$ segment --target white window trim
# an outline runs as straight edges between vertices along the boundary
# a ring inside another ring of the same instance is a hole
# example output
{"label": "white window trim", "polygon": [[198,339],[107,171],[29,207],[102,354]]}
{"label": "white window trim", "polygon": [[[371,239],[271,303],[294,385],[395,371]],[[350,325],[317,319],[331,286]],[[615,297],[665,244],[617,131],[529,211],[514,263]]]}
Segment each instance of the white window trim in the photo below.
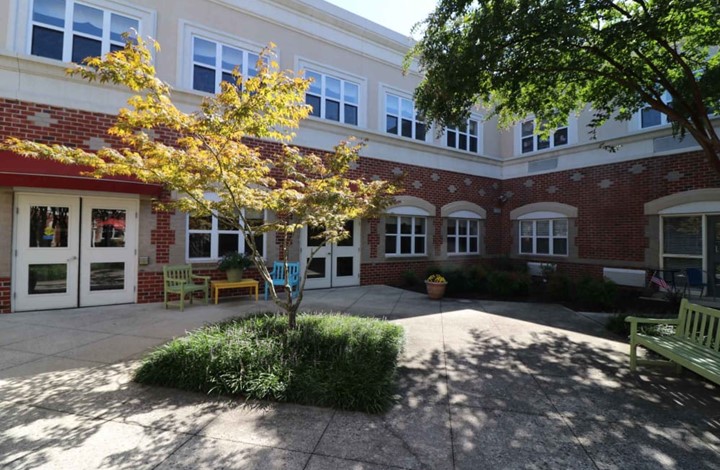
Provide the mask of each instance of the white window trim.
{"label": "white window trim", "polygon": [[328,122],[345,126],[352,128],[367,128],[368,80],[364,77],[353,74],[328,65],[313,61],[307,58],[300,56],[296,56],[295,61],[295,70],[308,70],[330,76],[345,81],[350,82],[358,86],[358,125],[346,124],[341,120],[340,122],[316,117],[311,115],[307,118],[324,122]]}
{"label": "white window trim", "polygon": [[[570,245],[569,237],[570,227],[570,220],[565,216],[559,213],[560,217],[547,217],[547,215],[554,214],[550,212],[542,213],[538,212],[518,218],[518,253],[522,255],[565,257],[569,257]],[[548,253],[537,253],[537,221],[549,221],[548,236],[538,237],[548,239]],[[522,239],[527,237],[522,235],[522,228],[523,222],[532,222],[533,231],[532,236],[532,252],[526,252],[522,250]],[[554,223],[559,220],[564,220],[566,223],[566,234],[564,237],[558,236],[554,236]],[[554,253],[554,239],[566,239],[566,253],[558,254]],[[534,214],[538,214],[541,217],[530,217]]]}
{"label": "white window trim", "polygon": [[[660,117],[661,123],[657,125],[643,127],[642,122],[642,110],[648,106],[644,106],[635,113],[633,115],[629,123],[630,131],[640,131],[660,129],[667,126],[671,124],[668,120],[668,116],[664,113],[660,113]],[[662,101],[666,103],[672,100],[668,92],[664,92],[662,96]]]}
{"label": "white window trim", "polygon": [[[513,132],[514,134],[514,155],[520,157],[525,157],[563,149],[578,143],[578,118],[575,114],[571,114],[568,118],[567,125],[563,127],[567,127],[568,142],[560,146],[554,146],[552,141],[549,148],[538,150],[536,149],[530,152],[522,153],[522,124],[531,120],[536,121],[535,117],[530,115],[515,124]],[[536,147],[537,141],[537,135],[534,133],[534,148]],[[556,129],[555,128],[551,134],[551,140],[553,136]]]}
{"label": "white window trim", "polygon": [[[450,215],[447,222],[449,228],[450,223],[455,223],[456,233],[453,235],[449,235],[446,231],[445,238],[448,247],[449,247],[448,239],[452,237],[455,239],[455,251],[451,252],[448,248],[448,256],[459,256],[480,254],[480,237],[481,233],[480,224],[480,218],[476,216],[474,217],[458,217],[454,215],[463,213],[468,211],[460,211]],[[459,235],[459,223],[476,223],[477,231],[476,235],[471,235],[469,229],[467,235]],[[466,239],[466,246],[469,249],[465,251],[458,251],[459,245],[459,240],[463,238]],[[469,243],[472,238],[477,238],[477,251],[472,251],[469,250],[470,243]]]}
{"label": "white window trim", "polygon": [[[397,214],[388,214],[385,218],[385,243],[387,243],[387,238],[388,234],[386,230],[387,224],[387,220],[390,218],[395,218],[398,232],[389,234],[396,237],[396,253],[387,253],[387,244],[385,247],[385,258],[391,258],[414,257],[427,257],[429,232],[429,225],[427,216],[421,215]],[[409,216],[412,220],[411,225],[412,229],[411,234],[401,234],[401,218]],[[404,235],[405,239],[410,236],[412,249],[413,253],[400,253],[401,239]],[[424,238],[423,253],[415,253],[415,238],[421,236]],[[415,233],[415,223],[416,219],[420,219],[424,221],[424,234],[420,235]],[[417,208],[409,208],[413,209]]]}
{"label": "white window trim", "polygon": [[[110,40],[109,21],[105,19],[110,17],[105,12],[115,13],[138,20],[139,25],[138,34],[143,37],[155,37],[156,19],[155,11],[135,5],[129,5],[109,0],[66,0],[65,25],[63,29],[63,63],[70,62],[72,46],[73,24],[67,21],[73,9],[73,5],[77,3],[104,10],[104,35],[102,42],[102,55],[109,51]],[[17,16],[16,26],[17,24],[16,37],[19,44],[14,44],[15,40],[9,42],[10,46],[15,46],[15,51],[39,59],[60,62],[54,59],[31,55],[33,22],[32,14],[34,1],[24,2],[20,0],[15,0]],[[60,30],[55,26],[50,28]],[[83,33],[77,33],[84,37]]]}
{"label": "white window trim", "polygon": [[[260,54],[265,46],[265,45],[247,40],[233,35],[210,29],[205,26],[185,20],[180,20],[178,29],[179,33],[179,45],[177,55],[177,79],[178,87],[188,92],[207,96],[207,93],[193,89],[193,38],[197,37],[241,50],[246,53]],[[275,48],[276,60],[280,61],[279,50]]]}
{"label": "white window trim", "polygon": [[455,147],[452,147],[447,144],[447,139],[448,129],[446,128],[443,134],[442,143],[444,147],[458,151],[468,153],[472,155],[479,155],[483,153],[483,146],[484,142],[483,138],[484,130],[483,119],[480,115],[472,113],[467,120],[467,128],[469,131],[469,121],[473,120],[477,122],[477,135],[475,136],[477,139],[477,150],[474,152],[470,150],[469,140],[470,136],[469,132],[462,133],[468,136],[467,147],[469,147],[465,150],[459,148],[459,136],[461,133],[457,127],[455,128],[456,138],[456,143]]}
{"label": "white window trim", "polygon": [[[219,230],[218,225],[218,218],[213,214],[210,230],[197,230],[189,228],[190,214],[186,214],[185,223],[185,257],[186,263],[210,263],[217,262],[222,258],[217,255],[218,243],[218,236],[222,233],[227,233],[238,234],[240,244],[237,252],[244,252],[246,242],[242,230]],[[206,233],[210,231],[211,241],[211,256],[206,258],[192,257],[189,256],[190,242],[190,235],[197,233]],[[267,252],[267,233],[263,233],[262,252],[265,259]],[[267,221],[267,212],[263,210],[263,218]]]}
{"label": "white window trim", "polygon": [[[413,109],[416,110],[412,93],[395,88],[382,83],[379,85],[378,104],[378,114],[379,130],[381,134],[392,136],[409,141],[418,142],[431,143],[429,136],[433,136],[433,127],[430,123],[426,123],[426,132],[424,138],[421,140],[414,137],[406,137],[401,135],[401,122],[398,120],[398,134],[393,134],[386,131],[386,95],[391,94],[403,99],[409,100],[413,102]],[[415,135],[415,123],[417,122],[413,115],[413,135]]]}
{"label": "white window trim", "polygon": [[[707,249],[708,242],[707,237],[707,217],[718,214],[680,213],[668,213],[660,216],[659,239],[659,267],[665,268],[665,258],[686,259],[697,259],[701,260],[701,269],[706,273],[708,268],[707,263],[708,256]],[[665,253],[664,248],[664,229],[665,219],[670,218],[678,218],[681,217],[701,217],[701,235],[702,239],[701,243],[702,251],[700,255],[681,254]]]}

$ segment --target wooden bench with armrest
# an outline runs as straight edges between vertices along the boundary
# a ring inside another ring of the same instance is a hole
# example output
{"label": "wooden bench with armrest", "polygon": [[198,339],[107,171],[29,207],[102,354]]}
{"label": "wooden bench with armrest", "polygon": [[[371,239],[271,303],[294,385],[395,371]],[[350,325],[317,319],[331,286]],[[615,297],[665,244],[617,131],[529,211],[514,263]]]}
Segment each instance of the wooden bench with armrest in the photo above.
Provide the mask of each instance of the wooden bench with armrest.
{"label": "wooden bench with armrest", "polygon": [[[630,369],[635,372],[637,365],[655,365],[671,363],[675,364],[677,369],[684,367],[715,383],[720,384],[720,310],[715,309],[690,303],[687,299],[683,299],[680,306],[678,317],[673,319],[655,319],[629,316],[625,320],[631,324],[630,349]],[[674,325],[676,330],[673,336],[653,336],[640,331],[639,326],[644,325]],[[668,359],[668,361],[657,360],[637,359],[637,346],[642,346]]]}

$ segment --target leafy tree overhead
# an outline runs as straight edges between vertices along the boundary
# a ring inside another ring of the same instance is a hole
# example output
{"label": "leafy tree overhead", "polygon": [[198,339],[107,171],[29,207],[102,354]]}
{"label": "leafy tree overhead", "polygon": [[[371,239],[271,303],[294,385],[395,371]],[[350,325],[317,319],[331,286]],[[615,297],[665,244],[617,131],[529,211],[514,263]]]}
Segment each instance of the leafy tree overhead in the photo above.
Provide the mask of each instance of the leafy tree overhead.
{"label": "leafy tree overhead", "polygon": [[[303,103],[309,81],[288,71],[279,71],[270,51],[266,51],[258,62],[258,74],[253,77],[242,77],[237,70],[233,73],[236,83],[221,82],[221,92],[204,100],[196,112],[185,113],[172,103],[170,86],[156,77],[150,50],[142,39],[128,41],[124,49],[101,57],[86,59],[85,64],[68,70],[90,81],[123,85],[131,90],[128,107],[120,110],[115,123],[107,132],[122,144],[95,152],[9,138],[0,147],[21,155],[87,166],[90,174],[99,177],[110,175],[131,176],[146,183],[159,183],[177,194],[177,198],[167,204],[194,215],[215,215],[225,223],[241,230],[262,278],[269,281],[270,274],[254,238],[261,233],[275,233],[287,271],[288,254],[294,233],[306,225],[317,229],[320,245],[337,242],[348,236],[343,227],[347,220],[376,215],[390,203],[395,189],[391,183],[349,177],[350,164],[357,159],[362,145],[350,141],[340,143],[330,155],[309,154],[288,145],[300,121],[308,115],[310,108]],[[296,314],[302,301],[305,276],[303,272],[298,299],[293,299],[288,288],[281,298],[272,287],[272,299],[289,314],[290,327],[294,327]],[[270,155],[262,153],[257,138],[282,143],[280,152]],[[272,215],[263,223],[249,223],[245,210],[266,211]],[[152,130],[170,131],[174,141],[166,142],[152,138]]]}
{"label": "leafy tree overhead", "polygon": [[[499,117],[500,124],[506,126],[531,114],[545,124],[545,132],[564,124],[569,113],[579,111],[589,105],[595,114],[591,124],[591,131],[610,119],[627,120],[638,110],[649,107],[667,115],[676,134],[693,136],[716,169],[720,171],[720,140],[712,124],[713,113],[720,109],[720,56],[717,52],[720,41],[720,3],[716,0],[440,0],[436,9],[423,24],[423,36],[406,58],[406,63],[416,56],[425,75],[415,95],[417,104],[429,120],[452,125],[466,118],[471,105],[480,105]],[[662,99],[666,91],[670,99]]]}

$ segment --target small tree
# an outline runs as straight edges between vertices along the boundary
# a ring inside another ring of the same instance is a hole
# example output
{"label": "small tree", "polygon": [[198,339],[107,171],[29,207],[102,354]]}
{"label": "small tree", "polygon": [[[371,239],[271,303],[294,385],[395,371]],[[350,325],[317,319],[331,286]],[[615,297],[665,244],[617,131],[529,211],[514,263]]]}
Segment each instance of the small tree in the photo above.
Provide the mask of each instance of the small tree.
{"label": "small tree", "polygon": [[[128,41],[124,49],[101,57],[86,59],[85,66],[78,66],[67,71],[88,80],[127,86],[134,93],[128,100],[129,107],[120,110],[113,126],[107,131],[123,145],[101,149],[96,153],[59,145],[49,145],[9,138],[0,147],[22,155],[91,167],[88,174],[98,177],[113,175],[130,176],[147,183],[158,183],[177,194],[173,201],[165,204],[195,215],[213,215],[241,231],[260,275],[266,281],[271,281],[270,274],[255,242],[256,234],[275,233],[280,245],[280,253],[287,274],[288,253],[294,235],[303,226],[318,228],[320,244],[335,243],[348,236],[343,227],[347,220],[375,216],[391,202],[395,188],[389,182],[349,178],[349,165],[357,159],[362,145],[351,141],[340,143],[330,155],[309,154],[288,145],[299,123],[310,111],[303,98],[310,81],[288,71],[279,71],[270,49],[265,51],[258,62],[258,74],[253,77],[242,77],[236,69],[233,73],[236,83],[221,82],[221,92],[204,100],[197,112],[185,113],[172,103],[170,86],[156,77],[150,50],[142,39],[135,42]],[[270,291],[274,302],[288,314],[291,327],[295,326],[296,313],[302,301],[307,266],[319,247],[315,247],[303,273],[298,298],[292,299],[286,274],[285,297],[279,297],[273,285]],[[254,139],[272,140],[282,144],[282,151],[271,155],[263,154]],[[269,211],[274,217],[261,223],[250,223],[244,210]],[[170,131],[175,136],[170,144],[153,139],[150,134],[153,129]]]}
{"label": "small tree", "polygon": [[418,57],[425,78],[416,91],[416,102],[428,119],[444,124],[456,124],[466,118],[471,105],[480,104],[499,116],[501,125],[507,125],[532,114],[544,125],[545,134],[564,123],[569,113],[583,110],[589,104],[595,114],[591,132],[610,118],[629,120],[635,112],[648,106],[666,115],[679,135],[690,134],[699,143],[713,168],[720,171],[720,140],[710,117],[720,109],[720,55],[716,53],[720,38],[720,3],[715,0],[440,0],[436,9],[425,22],[423,36],[406,59],[406,68],[411,57]]}

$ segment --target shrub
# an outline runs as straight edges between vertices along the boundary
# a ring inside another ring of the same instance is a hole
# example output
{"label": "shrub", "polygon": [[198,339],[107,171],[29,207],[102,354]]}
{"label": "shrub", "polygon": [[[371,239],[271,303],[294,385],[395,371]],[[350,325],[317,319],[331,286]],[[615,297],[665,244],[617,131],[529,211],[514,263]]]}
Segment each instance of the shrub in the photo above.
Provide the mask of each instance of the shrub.
{"label": "shrub", "polygon": [[496,270],[501,271],[527,273],[527,261],[520,259],[515,259],[508,257],[510,256],[505,255],[492,260],[492,265]]}
{"label": "shrub", "polygon": [[487,277],[488,283],[488,289],[491,294],[501,297],[506,297],[527,296],[531,282],[531,278],[527,273],[519,272],[493,271],[489,273]]}
{"label": "shrub", "polygon": [[411,287],[416,286],[419,282],[419,278],[416,272],[412,270],[408,269],[403,272],[402,276],[405,286]]}
{"label": "shrub", "polygon": [[576,287],[576,300],[582,306],[586,308],[597,309],[605,311],[612,311],[617,309],[617,287],[614,282],[607,280],[601,280],[589,277],[585,277],[579,281]]}
{"label": "shrub", "polygon": [[288,317],[266,314],[209,325],[163,345],[145,357],[134,378],[137,382],[201,392],[237,395],[258,399],[267,399],[369,412],[385,411],[393,403],[394,380],[398,357],[402,347],[403,331],[401,327],[381,320],[338,315],[298,315],[296,330],[288,330]]}
{"label": "shrub", "polygon": [[549,300],[554,301],[566,301],[571,299],[575,286],[571,279],[565,274],[554,272],[547,277],[546,292]]}

